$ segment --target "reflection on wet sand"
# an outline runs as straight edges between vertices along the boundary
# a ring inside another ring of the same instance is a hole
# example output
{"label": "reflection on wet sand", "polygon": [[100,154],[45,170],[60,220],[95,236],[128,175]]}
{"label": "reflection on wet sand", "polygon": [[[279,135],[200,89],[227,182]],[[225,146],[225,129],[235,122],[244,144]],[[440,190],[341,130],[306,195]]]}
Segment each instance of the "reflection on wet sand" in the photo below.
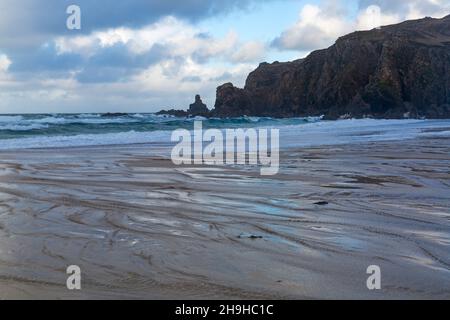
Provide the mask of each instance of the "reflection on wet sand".
{"label": "reflection on wet sand", "polygon": [[[6,151],[0,153],[0,298],[190,298],[276,298],[450,298],[450,144],[448,139],[419,139],[406,142],[391,142],[291,150],[282,154],[280,174],[273,177],[260,177],[258,167],[174,167],[168,159],[156,156],[158,149],[147,145],[40,150]],[[79,265],[82,271],[82,291],[66,290],[66,266]],[[379,265],[382,270],[382,291],[369,291],[366,286],[368,265]]]}

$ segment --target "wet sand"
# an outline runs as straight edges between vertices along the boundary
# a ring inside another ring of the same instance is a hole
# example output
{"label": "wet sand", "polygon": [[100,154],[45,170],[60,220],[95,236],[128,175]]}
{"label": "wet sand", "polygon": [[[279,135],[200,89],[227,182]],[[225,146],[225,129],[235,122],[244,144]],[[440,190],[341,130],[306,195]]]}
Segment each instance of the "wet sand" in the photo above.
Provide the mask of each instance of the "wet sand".
{"label": "wet sand", "polygon": [[[450,140],[434,138],[289,150],[282,152],[280,174],[272,177],[261,177],[256,167],[174,167],[170,160],[160,157],[159,147],[145,145],[14,151],[0,151],[0,298],[47,299],[120,299],[376,299],[450,299]],[[77,264],[82,269],[82,291],[66,290],[66,267]],[[380,265],[382,272],[382,291],[369,291],[366,286],[368,265]]]}

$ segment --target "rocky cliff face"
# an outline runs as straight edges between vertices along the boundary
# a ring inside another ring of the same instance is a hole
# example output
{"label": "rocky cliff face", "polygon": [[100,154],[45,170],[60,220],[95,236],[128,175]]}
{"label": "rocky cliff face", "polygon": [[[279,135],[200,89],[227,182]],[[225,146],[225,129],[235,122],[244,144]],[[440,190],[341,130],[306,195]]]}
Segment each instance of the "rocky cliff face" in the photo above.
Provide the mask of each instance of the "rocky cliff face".
{"label": "rocky cliff face", "polygon": [[279,117],[324,115],[328,118],[335,119],[345,115],[355,117],[371,116],[381,118],[425,117],[432,118],[450,118],[450,15],[442,19],[427,18],[362,32],[356,32],[340,38],[330,48],[313,52],[305,59],[284,63],[276,62],[272,64],[263,63],[249,75],[244,89],[235,88],[231,83],[219,86],[213,115],[222,117],[241,116],[268,116]]}

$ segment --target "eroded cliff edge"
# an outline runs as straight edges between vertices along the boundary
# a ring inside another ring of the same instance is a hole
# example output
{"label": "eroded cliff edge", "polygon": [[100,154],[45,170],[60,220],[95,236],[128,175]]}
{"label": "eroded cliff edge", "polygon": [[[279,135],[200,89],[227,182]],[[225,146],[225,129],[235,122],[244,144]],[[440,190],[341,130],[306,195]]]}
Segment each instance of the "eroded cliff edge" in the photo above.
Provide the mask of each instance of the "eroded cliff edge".
{"label": "eroded cliff edge", "polygon": [[450,15],[441,19],[428,18],[405,22],[368,31],[356,32],[340,38],[330,48],[313,52],[304,59],[283,63],[276,62],[272,64],[263,63],[249,75],[243,89],[237,88],[230,83],[218,87],[215,108],[211,113],[217,117],[252,116],[289,117],[298,116],[318,116],[323,115],[332,120],[343,116],[360,117],[371,116],[377,118],[400,118],[409,117],[450,118]]}

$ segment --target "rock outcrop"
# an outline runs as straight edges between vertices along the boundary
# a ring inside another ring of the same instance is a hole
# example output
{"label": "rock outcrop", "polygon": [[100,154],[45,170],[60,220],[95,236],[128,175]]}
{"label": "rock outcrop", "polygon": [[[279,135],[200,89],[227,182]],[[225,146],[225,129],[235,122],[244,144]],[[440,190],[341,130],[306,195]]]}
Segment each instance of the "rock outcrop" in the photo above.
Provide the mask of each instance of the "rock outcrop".
{"label": "rock outcrop", "polygon": [[206,117],[210,116],[210,111],[207,107],[202,101],[200,95],[196,95],[195,98],[195,103],[191,104],[188,110],[189,111],[170,109],[172,110],[163,110],[156,113],[158,115],[166,115],[180,117],[192,117],[201,116]]}
{"label": "rock outcrop", "polygon": [[102,116],[100,117],[105,118],[111,118],[124,117],[130,115],[127,113],[105,113],[100,115]]}
{"label": "rock outcrop", "polygon": [[328,119],[334,119],[344,116],[386,118],[420,117],[435,118],[450,118],[450,16],[440,19],[428,18],[405,22],[368,31],[356,32],[340,38],[330,48],[313,52],[305,59],[284,63],[263,63],[248,76],[244,89],[235,88],[230,82],[218,87],[215,108],[211,114],[218,117],[251,116],[265,116],[280,117],[325,115]]}
{"label": "rock outcrop", "polygon": [[195,116],[208,116],[209,114],[209,110],[206,105],[206,104],[203,103],[201,98],[200,95],[196,95],[195,97],[195,101],[194,103],[190,105],[188,112],[190,115]]}
{"label": "rock outcrop", "polygon": [[170,116],[179,117],[188,117],[189,115],[187,111],[183,110],[169,109],[171,110],[162,110],[156,113],[156,115]]}

